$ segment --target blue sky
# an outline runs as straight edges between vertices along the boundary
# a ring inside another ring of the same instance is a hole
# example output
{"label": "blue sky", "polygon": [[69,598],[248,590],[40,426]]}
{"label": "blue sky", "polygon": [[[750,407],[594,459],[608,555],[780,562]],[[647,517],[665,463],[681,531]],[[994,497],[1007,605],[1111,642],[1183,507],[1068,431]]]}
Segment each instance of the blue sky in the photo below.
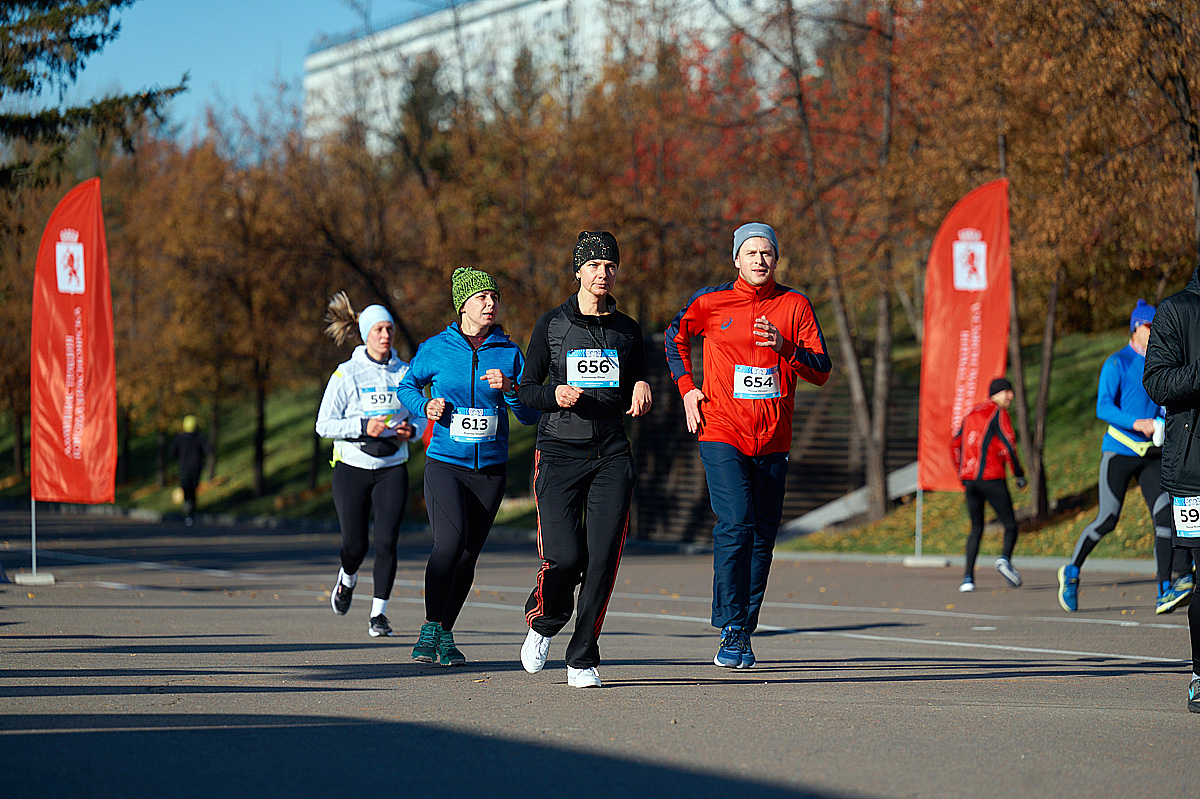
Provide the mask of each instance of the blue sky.
{"label": "blue sky", "polygon": [[[120,13],[121,36],[90,60],[66,100],[75,102],[108,93],[174,85],[184,73],[190,73],[187,93],[173,102],[169,116],[186,130],[203,118],[205,105],[252,108],[256,98],[268,96],[277,77],[298,87],[303,74],[303,60],[313,42],[322,36],[345,34],[361,27],[363,17],[342,0],[140,0]],[[366,0],[372,23],[377,25],[443,4],[435,0]]]}

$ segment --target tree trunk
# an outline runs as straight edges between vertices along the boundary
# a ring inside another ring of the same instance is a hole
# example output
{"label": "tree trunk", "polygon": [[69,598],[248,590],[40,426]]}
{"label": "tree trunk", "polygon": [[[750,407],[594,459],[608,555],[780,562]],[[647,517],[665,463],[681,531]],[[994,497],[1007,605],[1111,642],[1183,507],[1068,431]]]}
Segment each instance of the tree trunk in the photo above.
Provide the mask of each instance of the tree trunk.
{"label": "tree trunk", "polygon": [[157,487],[162,488],[166,486],[167,454],[167,431],[161,428],[156,431],[156,483]]}
{"label": "tree trunk", "polygon": [[13,456],[14,474],[22,478],[25,474],[25,462],[24,453],[26,445],[24,431],[26,416],[22,413],[14,412],[13,417],[14,421],[13,444]]}
{"label": "tree trunk", "polygon": [[1041,364],[1038,393],[1035,408],[1035,424],[1032,450],[1030,459],[1029,482],[1031,489],[1031,501],[1036,519],[1043,521],[1049,519],[1050,512],[1044,465],[1045,432],[1054,344],[1056,339],[1055,327],[1058,290],[1065,269],[1061,263],[1053,276],[1047,299],[1047,310],[1042,342]]}
{"label": "tree trunk", "polygon": [[877,295],[875,356],[873,382],[873,408],[871,414],[871,437],[865,453],[868,491],[868,514],[871,519],[879,519],[886,515],[890,507],[887,485],[886,457],[888,416],[892,370],[892,353],[890,276],[892,263],[892,250],[888,245],[882,254]]}
{"label": "tree trunk", "polygon": [[217,455],[219,448],[221,427],[220,422],[221,381],[218,375],[213,394],[208,435],[210,450],[207,460],[208,481],[215,479],[217,467]]}
{"label": "tree trunk", "polygon": [[254,474],[253,495],[257,498],[266,495],[265,465],[266,412],[267,382],[267,366],[257,357],[254,362],[254,371],[256,424],[254,438]]}
{"label": "tree trunk", "polygon": [[[312,434],[312,447],[310,459],[308,482],[308,489],[316,489],[322,464],[324,460],[324,454],[323,439],[316,431],[314,426]],[[318,405],[317,413],[314,413],[314,418],[316,418],[320,405],[322,397],[318,395],[317,407]]]}
{"label": "tree trunk", "polygon": [[129,478],[129,463],[131,452],[131,420],[128,408],[122,407],[119,414],[119,441],[118,445],[119,451],[116,479],[119,484],[125,484]]}

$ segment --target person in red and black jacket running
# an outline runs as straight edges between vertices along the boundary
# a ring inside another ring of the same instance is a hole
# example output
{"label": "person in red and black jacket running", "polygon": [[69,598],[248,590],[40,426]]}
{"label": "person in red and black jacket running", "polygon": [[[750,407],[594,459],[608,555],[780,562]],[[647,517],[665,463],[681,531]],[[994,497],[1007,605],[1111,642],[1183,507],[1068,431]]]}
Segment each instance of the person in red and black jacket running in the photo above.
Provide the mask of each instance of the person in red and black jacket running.
{"label": "person in red and black jacket running", "polygon": [[[773,228],[761,223],[748,223],[734,231],[733,254],[738,278],[725,284],[704,288],[692,296],[665,333],[666,358],[684,403],[688,431],[697,433],[712,507],[718,519],[714,529],[714,575],[712,625],[723,631],[714,664],[728,668],[749,668],[756,662],[749,638],[757,626],[781,516],[792,433],[795,385],[799,379],[821,386],[827,382],[832,367],[822,333],[807,297],[774,281],[779,246]],[[702,389],[693,380],[690,342],[693,336],[704,336]]]}
{"label": "person in red and black jacket running", "polygon": [[964,490],[971,528],[967,542],[964,578],[959,588],[961,592],[975,591],[974,568],[984,527],[984,501],[992,506],[1004,528],[1003,556],[995,561],[995,567],[1010,585],[1018,588],[1022,583],[1021,576],[1011,563],[1017,537],[1017,528],[1010,495],[1005,480],[1007,463],[1012,469],[1020,489],[1026,486],[1024,472],[1017,456],[1012,425],[1007,411],[1015,396],[1011,383],[1006,378],[997,378],[991,381],[988,400],[972,408],[965,417],[951,444],[952,452]]}

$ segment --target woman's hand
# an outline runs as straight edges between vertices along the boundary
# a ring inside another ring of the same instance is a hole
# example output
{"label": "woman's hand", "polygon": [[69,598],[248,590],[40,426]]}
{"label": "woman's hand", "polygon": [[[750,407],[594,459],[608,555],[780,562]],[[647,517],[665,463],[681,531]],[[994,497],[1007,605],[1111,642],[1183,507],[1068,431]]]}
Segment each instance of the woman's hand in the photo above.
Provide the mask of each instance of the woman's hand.
{"label": "woman's hand", "polygon": [[625,414],[637,417],[645,415],[650,409],[652,402],[651,390],[649,385],[644,381],[638,381],[633,387],[631,407]]}
{"label": "woman's hand", "polygon": [[512,389],[513,381],[504,375],[500,369],[493,368],[487,370],[480,380],[486,380],[491,388],[499,390],[503,393],[509,393]]}
{"label": "woman's hand", "polygon": [[568,385],[561,385],[555,388],[555,399],[560,408],[570,408],[574,406],[583,392],[580,388]]}
{"label": "woman's hand", "polygon": [[426,403],[425,410],[426,417],[431,421],[436,422],[440,419],[446,408],[446,400],[443,398],[433,398]]}

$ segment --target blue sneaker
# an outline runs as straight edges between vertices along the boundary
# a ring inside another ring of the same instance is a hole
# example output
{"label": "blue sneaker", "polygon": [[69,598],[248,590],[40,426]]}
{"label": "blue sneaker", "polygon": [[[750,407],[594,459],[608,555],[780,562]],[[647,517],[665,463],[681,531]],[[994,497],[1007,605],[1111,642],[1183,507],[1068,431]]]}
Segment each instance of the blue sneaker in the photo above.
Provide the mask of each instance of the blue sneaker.
{"label": "blue sneaker", "polygon": [[727,625],[722,631],[718,650],[714,659],[714,664],[721,667],[730,668],[741,668],[744,651],[743,637],[745,634],[743,628],[736,625]]}
{"label": "blue sneaker", "polygon": [[749,633],[744,630],[742,632],[742,642],[743,650],[738,668],[744,669],[753,667],[756,663],[756,659],[753,651],[751,647],[751,641]]}
{"label": "blue sneaker", "polygon": [[1195,713],[1200,713],[1200,678],[1193,678],[1190,683],[1188,693],[1188,711]]}
{"label": "blue sneaker", "polygon": [[1182,575],[1175,580],[1172,587],[1176,592],[1187,597],[1181,602],[1179,606],[1189,604],[1191,596],[1194,592],[1195,582],[1194,575],[1189,572]]}
{"label": "blue sneaker", "polygon": [[1186,594],[1182,594],[1174,588],[1171,580],[1160,582],[1155,611],[1156,614],[1161,614],[1173,612],[1176,608],[1187,603],[1190,599],[1190,592]]}
{"label": "blue sneaker", "polygon": [[1077,597],[1080,569],[1071,563],[1061,567],[1058,571],[1058,580],[1059,584],[1058,599],[1062,608],[1070,613],[1078,610]]}

